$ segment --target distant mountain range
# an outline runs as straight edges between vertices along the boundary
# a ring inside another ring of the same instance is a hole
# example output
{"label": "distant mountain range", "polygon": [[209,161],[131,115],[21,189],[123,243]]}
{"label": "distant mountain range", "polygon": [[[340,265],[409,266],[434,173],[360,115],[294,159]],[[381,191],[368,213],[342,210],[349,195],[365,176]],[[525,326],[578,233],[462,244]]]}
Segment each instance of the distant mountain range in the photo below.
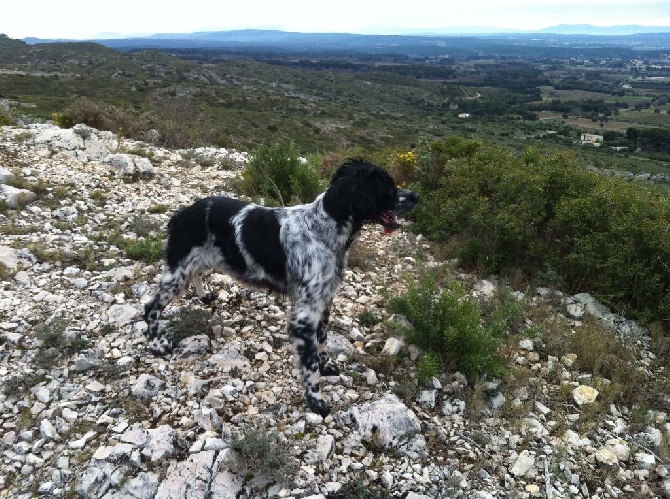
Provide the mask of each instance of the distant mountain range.
{"label": "distant mountain range", "polygon": [[541,33],[566,34],[596,35],[613,36],[622,36],[638,34],[659,33],[666,33],[670,35],[670,26],[652,26],[630,25],[623,25],[600,27],[587,24],[561,24],[537,31]]}
{"label": "distant mountain range", "polygon": [[[98,38],[85,40],[123,51],[146,49],[168,50],[201,49],[220,49],[232,51],[277,51],[284,52],[343,51],[355,51],[361,53],[396,53],[410,55],[435,55],[446,47],[461,47],[466,43],[472,48],[478,46],[483,49],[510,43],[528,47],[546,47],[550,46],[602,48],[611,47],[622,47],[638,50],[670,49],[670,26],[659,26],[655,27],[634,25],[603,27],[588,25],[559,25],[536,31],[503,31],[485,27],[455,28],[428,31],[387,34],[313,33],[306,33],[252,29],[182,33],[159,33],[150,35],[126,37],[113,33],[104,33]],[[44,39],[29,37],[22,40],[29,44],[80,41],[83,40]]]}

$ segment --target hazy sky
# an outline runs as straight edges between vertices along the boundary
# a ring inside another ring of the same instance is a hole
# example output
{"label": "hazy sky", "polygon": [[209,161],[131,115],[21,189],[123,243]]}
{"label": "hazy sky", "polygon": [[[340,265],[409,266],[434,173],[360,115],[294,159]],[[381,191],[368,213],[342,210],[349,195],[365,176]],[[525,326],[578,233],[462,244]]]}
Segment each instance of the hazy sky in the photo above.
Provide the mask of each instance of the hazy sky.
{"label": "hazy sky", "polygon": [[0,11],[0,32],[14,38],[34,37],[47,38],[87,38],[103,33],[143,34],[248,28],[259,28],[306,32],[345,32],[362,33],[472,26],[532,30],[560,24],[592,24],[598,26],[633,24],[670,27],[670,0],[479,0],[469,1],[429,0],[395,1],[383,0],[339,0],[332,2],[297,0],[202,0],[149,2],[141,0],[116,0],[101,2],[93,0],[5,0]]}

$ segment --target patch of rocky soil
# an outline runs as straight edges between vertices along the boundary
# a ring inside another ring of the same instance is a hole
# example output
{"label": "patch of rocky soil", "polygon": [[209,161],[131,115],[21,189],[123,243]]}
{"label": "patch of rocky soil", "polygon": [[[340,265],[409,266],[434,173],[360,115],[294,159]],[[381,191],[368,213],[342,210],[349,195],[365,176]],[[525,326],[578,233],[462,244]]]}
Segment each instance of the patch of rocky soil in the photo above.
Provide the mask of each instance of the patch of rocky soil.
{"label": "patch of rocky soil", "polygon": [[[425,239],[406,229],[385,238],[377,227],[367,227],[353,251],[350,270],[334,304],[329,346],[343,373],[324,381],[324,395],[334,410],[326,419],[307,411],[285,332],[286,303],[281,297],[246,289],[225,275],[211,274],[206,281],[221,292],[215,309],[204,308],[189,293],[167,308],[165,325],[198,309],[205,322],[195,322],[170,358],[151,357],[144,341],[141,308],[152,292],[161,264],[129,258],[125,245],[159,238],[173,210],[206,195],[230,194],[231,184],[247,160],[246,154],[218,149],[175,151],[159,149],[82,126],[67,131],[50,125],[32,125],[26,128],[3,127],[0,133],[0,183],[7,208],[0,212],[0,381],[0,497],[175,498],[192,497],[340,497],[354,485],[402,498],[603,497],[670,497],[667,455],[669,425],[667,412],[645,413],[642,425],[634,408],[613,404],[604,408],[597,426],[586,424],[599,394],[589,374],[575,369],[575,353],[556,358],[546,354],[531,336],[515,342],[509,354],[516,383],[490,379],[472,388],[460,373],[447,373],[411,390],[418,351],[393,334],[384,300],[404,289],[405,278],[416,278],[423,270],[447,265],[434,258]],[[579,328],[586,316],[593,316],[629,339],[638,352],[638,368],[648,379],[659,375],[645,330],[605,309],[586,294],[567,297],[543,288],[522,298],[569,330]],[[249,427],[276,434],[290,472],[280,476],[234,459],[234,443]],[[461,275],[479,298],[488,300],[496,284]]]}

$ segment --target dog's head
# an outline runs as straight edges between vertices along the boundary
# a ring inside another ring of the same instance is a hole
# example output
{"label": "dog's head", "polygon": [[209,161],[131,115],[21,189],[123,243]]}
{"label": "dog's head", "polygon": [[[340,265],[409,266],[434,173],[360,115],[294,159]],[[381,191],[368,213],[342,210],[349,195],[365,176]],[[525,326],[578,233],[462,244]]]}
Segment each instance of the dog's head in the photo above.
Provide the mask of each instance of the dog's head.
{"label": "dog's head", "polygon": [[324,197],[324,207],[332,217],[339,221],[343,221],[353,218],[354,223],[360,224],[367,223],[378,223],[382,225],[386,233],[391,233],[399,227],[396,215],[406,213],[414,209],[418,201],[418,195],[406,189],[399,189],[387,171],[369,162],[359,159],[349,159],[334,173],[329,187]]}

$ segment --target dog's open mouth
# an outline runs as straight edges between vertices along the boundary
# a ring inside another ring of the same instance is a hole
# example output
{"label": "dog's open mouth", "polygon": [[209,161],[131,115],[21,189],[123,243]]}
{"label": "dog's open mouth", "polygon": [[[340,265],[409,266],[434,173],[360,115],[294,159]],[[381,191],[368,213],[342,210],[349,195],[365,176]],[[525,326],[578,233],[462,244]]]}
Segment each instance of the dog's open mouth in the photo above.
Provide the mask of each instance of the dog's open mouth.
{"label": "dog's open mouth", "polygon": [[395,212],[391,211],[385,211],[380,216],[380,221],[386,234],[391,234],[401,226],[397,221]]}

